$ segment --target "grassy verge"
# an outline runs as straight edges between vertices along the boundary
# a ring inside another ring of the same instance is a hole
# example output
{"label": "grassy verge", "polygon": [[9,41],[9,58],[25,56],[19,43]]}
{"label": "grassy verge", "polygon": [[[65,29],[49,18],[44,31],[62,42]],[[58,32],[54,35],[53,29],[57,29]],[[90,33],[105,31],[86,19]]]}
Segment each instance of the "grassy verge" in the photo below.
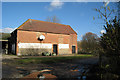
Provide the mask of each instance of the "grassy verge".
{"label": "grassy verge", "polygon": [[86,58],[93,57],[93,55],[76,55],[72,56],[64,56],[50,57],[35,57],[22,59],[19,59],[15,60],[19,63],[24,64],[34,63],[35,64],[40,63],[44,63],[48,64],[51,63],[49,64],[53,63],[64,62],[72,61],[74,59],[79,59]]}

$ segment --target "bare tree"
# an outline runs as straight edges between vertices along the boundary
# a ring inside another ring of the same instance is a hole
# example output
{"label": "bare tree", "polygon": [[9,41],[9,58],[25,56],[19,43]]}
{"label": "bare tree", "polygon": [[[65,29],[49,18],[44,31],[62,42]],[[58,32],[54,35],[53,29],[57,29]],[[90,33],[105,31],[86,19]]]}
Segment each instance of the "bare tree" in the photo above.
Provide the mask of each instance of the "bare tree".
{"label": "bare tree", "polygon": [[[109,6],[108,7],[106,2],[105,5],[99,8],[95,9],[99,14],[100,15],[98,15],[100,19],[102,19],[105,23],[104,28],[106,32],[107,33],[103,33],[101,37],[100,44],[101,48],[101,52],[99,52],[99,64],[101,68],[106,67],[104,66],[109,65],[109,67],[104,69],[108,70],[108,72],[115,72],[113,71],[117,72],[118,70],[117,66],[120,66],[120,65],[118,65],[120,61],[118,60],[120,60],[118,56],[119,56],[120,50],[120,46],[117,44],[120,44],[120,38],[117,37],[120,37],[119,35],[120,31],[120,27],[118,23],[120,23],[118,19],[119,19],[120,9],[119,9],[120,2],[118,3],[114,3],[117,5],[113,5],[111,9]],[[104,56],[104,59],[106,56],[106,60],[105,61],[102,57]],[[113,6],[118,7],[118,8],[113,8]],[[117,9],[119,10],[114,10]],[[118,18],[117,16],[118,14]],[[95,19],[94,17],[93,19]],[[101,73],[100,75],[102,75]],[[106,61],[108,62],[105,62]],[[101,78],[102,80],[102,77]]]}
{"label": "bare tree", "polygon": [[58,19],[56,16],[53,16],[49,17],[49,15],[46,19],[47,22],[60,23],[59,17]]}
{"label": "bare tree", "polygon": [[51,18],[48,16],[46,19],[47,22],[51,22]]}
{"label": "bare tree", "polygon": [[118,3],[118,19],[120,19],[120,0]]}
{"label": "bare tree", "polygon": [[[107,2],[103,2],[103,6],[100,6],[100,8],[95,8],[95,12],[96,10],[99,14],[97,18],[102,20],[106,23],[103,24],[111,23],[114,18],[118,13],[118,3],[117,2],[112,5],[111,4],[111,9],[109,5],[108,7],[109,1],[109,0]],[[93,17],[93,20],[95,20],[95,17]]]}

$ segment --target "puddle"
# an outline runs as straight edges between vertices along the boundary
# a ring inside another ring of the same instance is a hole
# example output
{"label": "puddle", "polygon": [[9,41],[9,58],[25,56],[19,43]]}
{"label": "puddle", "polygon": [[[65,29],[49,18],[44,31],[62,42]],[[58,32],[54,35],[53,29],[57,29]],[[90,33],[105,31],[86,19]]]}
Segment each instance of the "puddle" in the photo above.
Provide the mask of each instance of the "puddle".
{"label": "puddle", "polygon": [[77,79],[80,80],[86,80],[87,77],[86,76],[87,72],[88,74],[89,68],[90,67],[85,67],[79,66],[77,67],[73,70],[70,71],[75,71],[79,73],[77,73],[78,75]]}
{"label": "puddle", "polygon": [[57,78],[55,75],[51,74],[51,70],[47,69],[44,69],[39,71],[35,70],[32,70],[32,73],[29,74],[22,78],[39,78],[41,80],[42,77],[42,79],[47,78],[45,79],[49,78],[47,79],[52,78],[54,78],[52,79]]}
{"label": "puddle", "polygon": [[30,74],[30,72],[24,69],[20,68],[17,69],[21,75],[25,76],[29,74]]}
{"label": "puddle", "polygon": [[78,80],[86,80],[86,76],[80,76],[82,77],[77,77]]}
{"label": "puddle", "polygon": [[82,76],[82,80],[86,80],[86,76]]}

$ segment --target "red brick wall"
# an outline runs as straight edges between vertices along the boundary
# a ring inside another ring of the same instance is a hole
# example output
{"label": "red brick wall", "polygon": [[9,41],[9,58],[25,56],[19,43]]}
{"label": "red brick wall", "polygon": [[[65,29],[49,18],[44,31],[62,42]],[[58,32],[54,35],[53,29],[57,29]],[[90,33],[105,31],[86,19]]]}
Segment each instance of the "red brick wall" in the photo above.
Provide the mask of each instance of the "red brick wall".
{"label": "red brick wall", "polygon": [[[41,34],[45,36],[45,40],[42,41],[42,43],[46,43],[57,44],[61,43],[62,44],[69,44],[70,49],[70,53],[72,53],[72,45],[75,45],[76,47],[76,53],[77,51],[77,35],[75,34],[68,35],[66,34],[57,34],[51,33],[39,32],[29,31],[17,30],[17,43],[20,43],[18,42],[23,43],[40,43],[39,39],[38,41],[38,36],[42,35]],[[17,53],[18,51],[18,45],[17,47]],[[59,51],[58,52],[59,54]]]}

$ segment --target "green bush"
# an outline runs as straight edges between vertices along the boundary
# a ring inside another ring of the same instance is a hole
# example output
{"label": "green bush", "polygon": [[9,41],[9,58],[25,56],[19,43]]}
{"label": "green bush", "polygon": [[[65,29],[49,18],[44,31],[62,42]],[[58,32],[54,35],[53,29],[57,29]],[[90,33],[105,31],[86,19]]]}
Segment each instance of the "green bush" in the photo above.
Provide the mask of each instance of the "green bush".
{"label": "green bush", "polygon": [[50,53],[48,52],[43,52],[42,55],[45,56],[50,56]]}
{"label": "green bush", "polygon": [[42,56],[56,56],[56,53],[52,52],[54,53],[44,52],[43,51]]}
{"label": "green bush", "polygon": [[56,52],[55,54],[54,52],[50,55],[55,56],[56,56]]}

